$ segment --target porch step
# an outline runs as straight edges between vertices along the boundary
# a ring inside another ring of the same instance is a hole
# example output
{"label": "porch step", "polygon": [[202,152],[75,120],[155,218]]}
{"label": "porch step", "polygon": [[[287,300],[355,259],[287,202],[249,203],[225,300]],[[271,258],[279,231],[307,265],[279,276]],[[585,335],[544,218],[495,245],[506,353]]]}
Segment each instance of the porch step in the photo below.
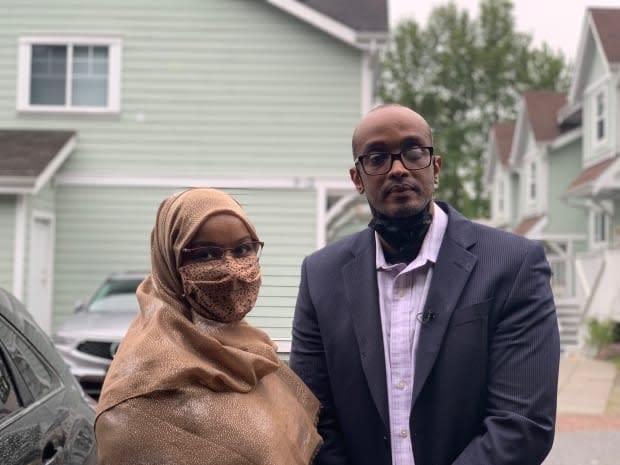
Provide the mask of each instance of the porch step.
{"label": "porch step", "polygon": [[579,327],[582,317],[580,308],[578,304],[574,302],[568,302],[556,301],[556,307],[557,315],[560,328],[560,343],[562,352],[570,352],[576,350],[579,344]]}

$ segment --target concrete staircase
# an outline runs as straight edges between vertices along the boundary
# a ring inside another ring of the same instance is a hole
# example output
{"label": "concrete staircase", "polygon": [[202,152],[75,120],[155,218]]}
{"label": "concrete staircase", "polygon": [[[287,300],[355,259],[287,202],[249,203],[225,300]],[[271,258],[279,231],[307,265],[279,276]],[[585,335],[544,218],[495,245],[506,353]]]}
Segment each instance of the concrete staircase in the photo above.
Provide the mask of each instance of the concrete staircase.
{"label": "concrete staircase", "polygon": [[579,347],[579,329],[582,317],[580,305],[576,299],[562,299],[556,299],[557,314],[560,328],[560,335],[561,349],[563,353],[570,353],[576,351]]}

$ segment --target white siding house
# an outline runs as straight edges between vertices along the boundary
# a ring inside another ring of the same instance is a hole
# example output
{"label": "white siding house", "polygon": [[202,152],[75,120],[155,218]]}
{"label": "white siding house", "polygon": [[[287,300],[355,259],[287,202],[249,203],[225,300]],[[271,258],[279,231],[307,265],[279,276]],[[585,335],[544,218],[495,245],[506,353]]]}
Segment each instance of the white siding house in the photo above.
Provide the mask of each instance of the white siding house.
{"label": "white siding house", "polygon": [[[171,193],[190,186],[209,186],[228,190],[244,205],[266,245],[262,260],[264,284],[251,321],[288,344],[302,258],[326,242],[328,209],[333,201],[353,191],[348,175],[351,133],[361,114],[372,106],[377,57],[387,38],[387,1],[335,2],[324,0],[179,0],[175,2],[102,0],[89,2],[30,0],[6,0],[0,8],[0,240],[0,285],[14,292],[30,308],[44,328],[51,333],[73,310],[74,302],[85,297],[111,272],[149,269],[149,236],[159,202]],[[19,160],[36,160],[28,130],[50,137],[59,132],[73,134],[63,147],[48,147],[47,163],[37,167],[20,165]]]}

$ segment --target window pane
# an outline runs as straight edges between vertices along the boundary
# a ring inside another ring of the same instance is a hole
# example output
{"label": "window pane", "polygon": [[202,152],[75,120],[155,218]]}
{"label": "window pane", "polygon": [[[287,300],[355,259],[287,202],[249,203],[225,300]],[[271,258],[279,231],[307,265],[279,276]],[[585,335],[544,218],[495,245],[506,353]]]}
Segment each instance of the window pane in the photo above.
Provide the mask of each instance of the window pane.
{"label": "window pane", "polygon": [[39,356],[31,349],[29,345],[14,332],[6,326],[0,325],[0,338],[5,346],[19,373],[27,385],[35,400],[37,400],[61,384],[56,377],[39,358]]}
{"label": "window pane", "polygon": [[108,82],[107,78],[85,77],[87,78],[74,78],[72,87],[73,97],[72,105],[77,106],[94,106],[103,107],[107,106],[107,98]]}
{"label": "window pane", "polygon": [[597,123],[597,137],[599,140],[604,138],[605,134],[605,127],[604,120],[599,120]]}
{"label": "window pane", "polygon": [[66,101],[66,75],[67,53],[66,46],[48,45],[32,45],[32,52],[31,78],[30,95],[30,103],[34,105],[64,105]]}
{"label": "window pane", "polygon": [[73,50],[73,56],[74,60],[88,60],[89,50],[90,47],[86,46],[75,46]]}
{"label": "window pane", "polygon": [[108,58],[108,47],[104,46],[97,46],[93,47],[93,55],[96,61],[97,60],[103,61],[107,62]]}
{"label": "window pane", "polygon": [[1,353],[0,354],[0,421],[5,417],[20,409],[21,405],[17,397],[13,383],[13,382],[9,375],[8,369],[6,366]]}
{"label": "window pane", "polygon": [[74,106],[88,106],[103,107],[107,106],[108,98],[108,47],[80,46],[74,48],[74,57],[72,83],[72,100],[71,104]]}

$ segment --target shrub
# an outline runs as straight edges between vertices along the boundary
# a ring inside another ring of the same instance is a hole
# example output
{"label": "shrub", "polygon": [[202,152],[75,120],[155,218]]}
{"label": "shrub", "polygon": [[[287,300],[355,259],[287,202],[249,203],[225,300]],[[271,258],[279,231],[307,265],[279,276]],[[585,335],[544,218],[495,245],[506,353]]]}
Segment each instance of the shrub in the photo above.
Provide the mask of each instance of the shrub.
{"label": "shrub", "polygon": [[597,350],[597,351],[606,346],[612,343],[616,340],[618,329],[616,324],[610,320],[601,321],[594,319],[590,319],[588,322],[588,329],[587,344]]}

